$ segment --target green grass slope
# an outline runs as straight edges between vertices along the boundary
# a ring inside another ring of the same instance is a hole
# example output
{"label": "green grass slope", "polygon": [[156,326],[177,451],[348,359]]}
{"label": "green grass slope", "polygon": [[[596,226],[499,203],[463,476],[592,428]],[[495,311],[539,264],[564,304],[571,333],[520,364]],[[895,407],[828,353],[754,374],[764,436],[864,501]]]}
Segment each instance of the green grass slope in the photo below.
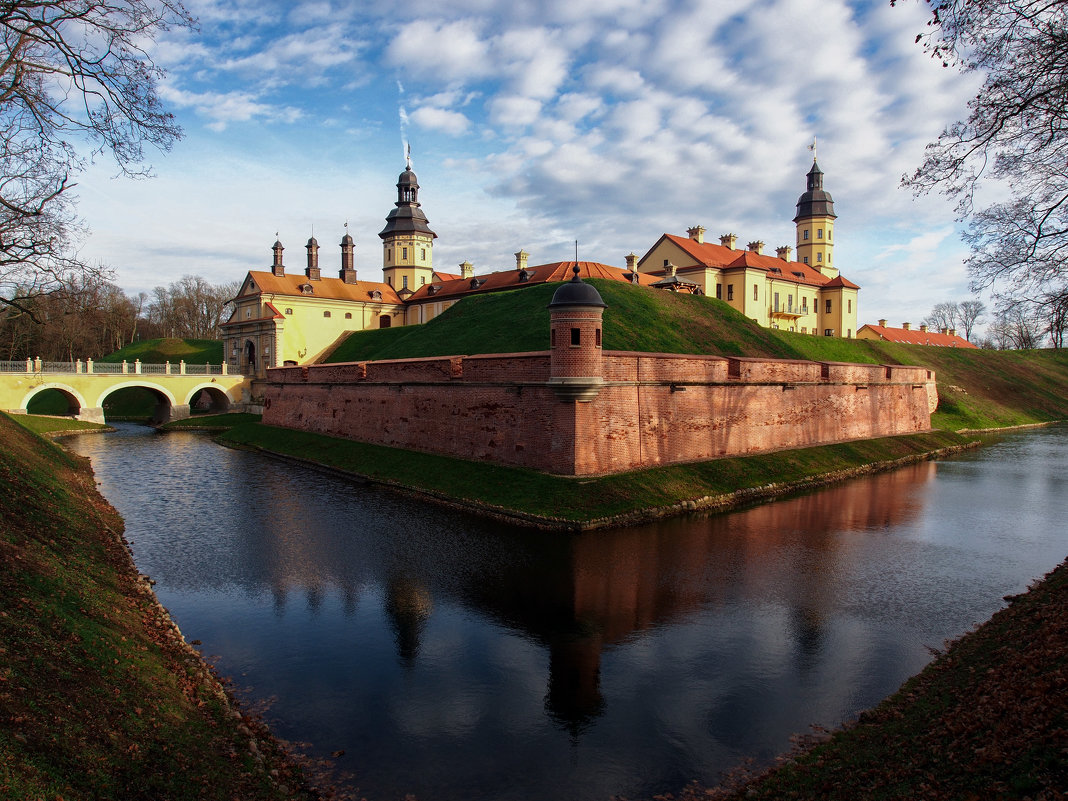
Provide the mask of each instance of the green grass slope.
{"label": "green grass slope", "polygon": [[[223,690],[197,655],[185,646],[136,570],[119,536],[123,521],[96,491],[89,463],[21,427],[0,413],[0,799],[158,800],[291,799],[299,781],[259,722],[236,716]],[[271,768],[280,768],[280,778],[271,777]]]}
{"label": "green grass slope", "polygon": [[139,359],[143,363],[161,364],[168,361],[176,364],[183,360],[189,364],[221,364],[223,360],[223,344],[221,340],[207,340],[163,338],[136,342],[99,359],[102,362],[120,362],[124,360],[132,362]]}
{"label": "green grass slope", "polygon": [[[932,424],[947,429],[1000,427],[1068,419],[1068,351],[990,351],[905,345],[798,334],[763,328],[722,302],[706,297],[659,292],[619,282],[592,280],[608,305],[604,315],[604,346],[606,350],[748,356],[924,366],[936,371],[941,402]],[[354,333],[326,359],[332,362],[545,350],[548,346],[549,315],[547,307],[559,283],[466,298],[425,325]]]}

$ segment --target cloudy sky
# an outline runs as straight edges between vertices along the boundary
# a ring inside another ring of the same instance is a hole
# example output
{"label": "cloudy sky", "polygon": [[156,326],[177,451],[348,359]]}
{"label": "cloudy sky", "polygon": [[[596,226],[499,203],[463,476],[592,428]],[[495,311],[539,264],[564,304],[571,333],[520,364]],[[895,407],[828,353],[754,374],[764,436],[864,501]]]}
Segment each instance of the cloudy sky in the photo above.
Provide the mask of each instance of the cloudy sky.
{"label": "cloudy sky", "polygon": [[860,287],[860,321],[918,322],[936,302],[969,297],[952,205],[940,196],[915,200],[898,182],[921,161],[924,145],[964,112],[978,82],[932,62],[913,41],[926,25],[925,5],[907,0],[890,9],[888,0],[491,0],[186,0],[200,29],[174,32],[155,44],[154,59],[169,72],[162,93],[186,134],[170,153],[153,158],[155,177],[144,182],[114,177],[114,167],[102,159],[78,183],[82,212],[92,232],[82,256],[111,265],[127,292],[143,291],[193,273],[221,283],[269,266],[276,232],[285,246],[287,267],[303,269],[307,237],[318,238],[323,271],[337,269],[345,222],[356,240],[359,277],[381,281],[381,231],[410,140],[424,210],[436,234],[434,265],[445,272],[470,259],[478,273],[512,267],[516,250],[526,249],[534,264],[573,258],[576,239],[581,259],[623,266],[626,253],[644,254],[663,232],[679,234],[699,223],[712,239],[730,230],[743,242],[794,245],[793,214],[812,159],[812,139],[837,211],[835,264]]}

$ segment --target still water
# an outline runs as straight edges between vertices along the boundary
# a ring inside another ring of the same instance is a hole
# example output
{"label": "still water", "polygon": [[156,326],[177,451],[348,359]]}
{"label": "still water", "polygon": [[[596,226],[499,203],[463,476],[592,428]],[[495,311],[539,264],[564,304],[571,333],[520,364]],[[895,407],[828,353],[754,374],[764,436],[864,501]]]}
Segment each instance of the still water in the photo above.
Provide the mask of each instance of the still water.
{"label": "still water", "polygon": [[334,762],[345,784],[371,799],[598,799],[676,791],[692,779],[710,783],[746,757],[765,764],[813,724],[833,726],[884,698],[931,659],[929,650],[966,631],[1068,556],[1068,428],[1038,429],[950,460],[925,463],[736,513],[674,520],[645,527],[572,536],[513,529],[250,453],[225,449],[197,433],[162,433],[124,424],[118,433],[67,439],[73,449],[91,457],[102,491],[123,515],[138,567],[157,581],[156,593],[184,631],[251,702],[270,702],[266,716],[279,736],[322,758],[344,750]]}

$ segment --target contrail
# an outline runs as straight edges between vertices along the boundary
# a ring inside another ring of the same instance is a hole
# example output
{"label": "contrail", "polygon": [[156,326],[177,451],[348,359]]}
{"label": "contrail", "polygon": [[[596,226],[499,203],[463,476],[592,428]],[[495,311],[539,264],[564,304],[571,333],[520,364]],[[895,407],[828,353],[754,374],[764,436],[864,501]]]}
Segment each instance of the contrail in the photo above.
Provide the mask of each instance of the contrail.
{"label": "contrail", "polygon": [[401,142],[402,148],[402,157],[406,158],[409,152],[408,147],[408,136],[407,132],[409,119],[404,103],[404,97],[405,91],[402,83],[397,79],[397,84],[399,96],[398,104]]}

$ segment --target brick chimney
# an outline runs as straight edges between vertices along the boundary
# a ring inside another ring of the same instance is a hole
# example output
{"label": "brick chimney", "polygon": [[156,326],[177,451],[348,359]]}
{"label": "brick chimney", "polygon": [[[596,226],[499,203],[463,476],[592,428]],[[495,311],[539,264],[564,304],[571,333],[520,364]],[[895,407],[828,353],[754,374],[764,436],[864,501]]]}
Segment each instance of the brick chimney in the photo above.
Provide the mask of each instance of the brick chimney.
{"label": "brick chimney", "polygon": [[720,241],[721,245],[732,250],[735,249],[735,245],[737,238],[733,233],[728,233],[720,236]]}
{"label": "brick chimney", "polygon": [[631,252],[625,257],[626,265],[627,270],[631,272],[637,272],[638,270],[637,266],[638,258],[635,253]]}
{"label": "brick chimney", "polygon": [[776,250],[777,257],[787,262],[791,261],[792,250],[791,246],[786,245],[777,247]]}
{"label": "brick chimney", "polygon": [[943,335],[948,335],[949,329],[945,327],[939,329],[939,333]]}
{"label": "brick chimney", "polygon": [[521,271],[527,269],[527,262],[529,255],[525,250],[521,250],[514,254],[516,261],[516,267],[517,271]]}
{"label": "brick chimney", "polygon": [[928,332],[928,325],[926,324],[922,324],[918,327],[920,331],[925,333]]}
{"label": "brick chimney", "polygon": [[885,319],[879,319],[878,321],[878,325],[885,328],[887,325],[887,320]]}
{"label": "brick chimney", "polygon": [[687,229],[687,232],[691,240],[692,240],[699,244],[704,244],[704,236],[706,229],[699,225],[697,225]]}
{"label": "brick chimney", "polygon": [[284,277],[283,252],[284,248],[279,239],[272,246],[273,254],[272,274],[277,277]]}
{"label": "brick chimney", "polygon": [[464,262],[459,265],[461,278],[469,279],[473,277],[473,266],[470,262],[465,260]]}
{"label": "brick chimney", "polygon": [[758,240],[756,241],[751,241],[747,246],[749,250],[758,254],[761,255],[765,242]]}
{"label": "brick chimney", "polygon": [[910,330],[911,326],[912,325],[908,322],[903,322],[902,325],[902,329],[908,331],[906,330]]}
{"label": "brick chimney", "polygon": [[956,336],[957,334],[956,329],[954,328],[950,328],[948,332],[950,336]]}
{"label": "brick chimney", "polygon": [[317,242],[313,236],[308,241],[306,246],[307,250],[307,260],[306,275],[309,280],[313,281],[317,281],[321,280],[320,269],[318,263],[318,251],[319,247]]}
{"label": "brick chimney", "polygon": [[356,284],[357,278],[354,262],[354,239],[346,232],[342,239],[340,244],[341,252],[341,269],[338,276],[347,284]]}

